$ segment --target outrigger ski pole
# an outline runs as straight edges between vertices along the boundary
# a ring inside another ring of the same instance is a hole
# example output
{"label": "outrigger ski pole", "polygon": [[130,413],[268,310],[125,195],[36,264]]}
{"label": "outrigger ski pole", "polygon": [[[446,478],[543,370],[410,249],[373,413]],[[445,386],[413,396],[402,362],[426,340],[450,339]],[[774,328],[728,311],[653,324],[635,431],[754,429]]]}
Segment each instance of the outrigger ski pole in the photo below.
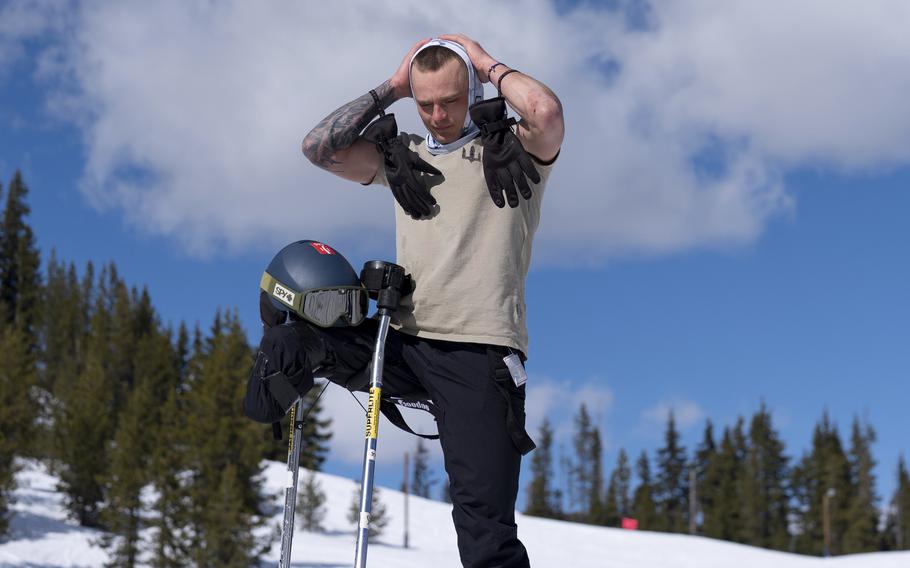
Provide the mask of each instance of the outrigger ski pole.
{"label": "outrigger ski pole", "polygon": [[294,528],[298,475],[298,470],[303,421],[302,422],[303,408],[303,396],[292,407],[290,413],[290,425],[292,432],[289,437],[287,468],[287,479],[285,495],[284,516],[282,526],[282,536],[281,553],[279,563],[279,568],[290,568],[291,551]]}
{"label": "outrigger ski pole", "polygon": [[383,261],[370,261],[365,264],[361,274],[361,279],[371,295],[376,294],[379,322],[379,327],[375,341],[371,369],[369,400],[367,409],[359,520],[356,544],[355,561],[355,568],[366,568],[366,563],[377,445],[385,344],[388,333],[391,313],[397,308],[408,277],[401,266]]}

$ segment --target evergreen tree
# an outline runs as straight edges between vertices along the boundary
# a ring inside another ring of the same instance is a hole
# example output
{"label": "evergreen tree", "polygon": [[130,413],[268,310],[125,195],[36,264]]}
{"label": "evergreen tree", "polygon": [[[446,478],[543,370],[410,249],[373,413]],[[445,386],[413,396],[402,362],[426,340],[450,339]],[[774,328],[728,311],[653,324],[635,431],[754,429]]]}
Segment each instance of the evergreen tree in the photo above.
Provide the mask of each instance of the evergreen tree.
{"label": "evergreen tree", "polygon": [[630,516],[631,512],[630,489],[631,471],[628,456],[624,449],[620,449],[616,466],[610,477],[605,500],[603,517],[601,524],[615,527],[620,526],[621,518]]}
{"label": "evergreen tree", "polygon": [[703,512],[703,531],[706,536],[732,541],[741,542],[744,537],[744,521],[742,517],[744,510],[741,504],[745,459],[747,450],[743,428],[743,420],[741,416],[733,429],[725,428],[718,452],[713,456],[705,473],[704,483],[711,497],[710,506],[706,502]]}
{"label": "evergreen tree", "polygon": [[584,403],[582,403],[574,420],[575,431],[573,437],[573,444],[575,452],[575,457],[572,464],[570,483],[574,485],[573,493],[575,497],[573,518],[583,522],[594,522],[596,518],[600,516],[603,497],[602,493],[604,484],[602,466],[602,450],[599,430],[595,427]]}
{"label": "evergreen tree", "polygon": [[[170,427],[163,420],[163,409],[171,392],[175,391],[177,380],[177,369],[174,364],[174,354],[168,335],[159,331],[142,331],[134,357],[135,383],[119,420],[110,454],[110,469],[105,480],[105,504],[102,514],[102,521],[113,538],[108,538],[105,544],[110,549],[114,566],[134,566],[138,562],[139,536],[142,509],[140,495],[142,488],[153,480],[151,457],[155,451],[156,429]],[[158,328],[157,319],[151,309],[147,308],[151,329]]]}
{"label": "evergreen tree", "polygon": [[740,492],[744,510],[743,515],[744,525],[743,542],[751,545],[784,550],[789,543],[788,514],[789,516],[788,459],[784,454],[784,445],[773,428],[770,414],[763,403],[759,410],[753,417],[750,424],[748,450],[746,455],[743,482]]}
{"label": "evergreen tree", "polygon": [[17,171],[8,187],[7,195],[0,232],[0,307],[0,312],[5,318],[5,323],[11,324],[24,333],[30,355],[35,356],[38,345],[37,328],[40,320],[39,303],[41,294],[40,257],[32,230],[25,219],[31,211],[26,201],[28,189],[22,179],[21,173]]}
{"label": "evergreen tree", "polygon": [[891,542],[890,549],[897,550],[910,550],[910,476],[903,455],[899,459],[897,475],[897,487],[891,502],[891,510],[889,514],[889,530],[887,536]]}
{"label": "evergreen tree", "polygon": [[146,414],[152,407],[152,386],[150,381],[143,381],[133,389],[117,427],[110,453],[110,470],[105,474],[104,486],[105,498],[101,513],[101,521],[107,532],[101,543],[109,551],[111,567],[131,567],[138,566],[142,507],[140,492],[148,480],[147,466],[150,446],[145,429],[148,424]]}
{"label": "evergreen tree", "polygon": [[[707,419],[702,441],[696,448],[693,465],[696,471],[697,503],[696,511],[700,513],[698,527],[699,533],[703,534],[705,511],[713,508],[717,487],[707,482],[707,473],[717,455],[717,448],[714,438],[712,422]],[[711,482],[716,483],[716,479]]]}
{"label": "evergreen tree", "polygon": [[880,537],[878,531],[878,497],[875,491],[875,479],[873,471],[875,462],[872,456],[871,447],[877,437],[874,430],[869,424],[861,425],[858,418],[854,418],[851,433],[851,445],[848,456],[852,489],[851,498],[848,508],[847,527],[844,535],[843,552],[847,554],[874,551],[878,549]]}
{"label": "evergreen tree", "polygon": [[32,418],[34,414],[34,407],[29,398],[30,387],[35,381],[35,369],[28,351],[28,340],[25,333],[8,325],[0,324],[0,433],[0,512],[0,538],[8,531],[8,516],[12,493],[15,488],[15,468],[14,459],[17,454],[21,455],[28,442],[28,436],[32,428]]}
{"label": "evergreen tree", "polygon": [[59,462],[60,491],[64,494],[69,511],[83,526],[98,527],[100,506],[103,496],[101,481],[108,459],[108,443],[113,434],[114,422],[114,388],[106,369],[108,354],[107,340],[110,327],[110,316],[102,292],[98,297],[93,313],[87,341],[84,366],[78,376],[72,380],[61,381],[57,389],[58,402],[54,414],[56,455]]}
{"label": "evergreen tree", "polygon": [[296,511],[296,515],[302,529],[307,531],[316,532],[324,531],[323,524],[326,512],[325,508],[326,496],[317,479],[315,471],[310,470],[305,475],[298,498]]}
{"label": "evergreen tree", "polygon": [[[811,448],[794,468],[791,475],[795,506],[793,517],[796,533],[794,543],[796,552],[808,554],[821,555],[824,549],[823,526],[823,506],[826,499],[829,505],[831,534],[831,555],[841,554],[843,549],[843,537],[848,521],[848,503],[851,492],[849,463],[843,449],[839,434],[825,412],[815,427]],[[833,491],[833,497],[824,497],[829,491]]]}
{"label": "evergreen tree", "polygon": [[252,357],[245,335],[235,314],[223,317],[217,313],[211,333],[192,365],[199,374],[192,377],[186,398],[187,426],[187,464],[190,474],[187,490],[192,505],[189,515],[189,533],[193,536],[190,545],[194,563],[200,566],[220,565],[247,566],[255,563],[258,553],[253,531],[261,521],[261,483],[259,462],[264,450],[259,428],[237,411],[237,401],[242,399]]}
{"label": "evergreen tree", "polygon": [[559,518],[560,514],[559,505],[559,499],[553,486],[553,457],[552,453],[553,433],[549,420],[545,418],[540,427],[538,439],[538,445],[531,458],[531,480],[527,488],[527,497],[525,514],[536,516],[552,518]]}
{"label": "evergreen tree", "polygon": [[[371,497],[371,510],[369,522],[369,538],[380,537],[390,519],[389,519],[386,507],[381,501],[380,488],[374,484]],[[353,526],[356,534],[358,530],[360,519],[360,500],[362,490],[358,479],[355,483],[356,488],[353,494],[353,498],[348,513],[347,519]]]}
{"label": "evergreen tree", "polygon": [[672,411],[669,412],[664,446],[658,450],[656,490],[655,500],[659,517],[662,523],[660,527],[663,531],[674,532],[683,532],[687,531],[688,511],[688,471],[686,465],[686,459],[685,448],[680,445],[680,437],[675,425],[675,419]]}
{"label": "evergreen tree", "polygon": [[153,449],[150,471],[152,483],[158,495],[153,508],[157,514],[151,518],[149,523],[153,530],[150,564],[156,568],[181,568],[190,564],[190,553],[187,545],[189,538],[186,526],[190,524],[190,506],[188,486],[183,480],[182,473],[189,468],[189,460],[185,437],[186,427],[186,417],[184,395],[175,388],[169,394],[161,410],[161,421],[153,431]]}
{"label": "evergreen tree", "polygon": [[418,437],[414,458],[411,491],[413,495],[426,498],[430,498],[430,491],[431,487],[436,481],[431,479],[431,474],[428,461],[429,457],[429,453],[422,439]]}
{"label": "evergreen tree", "polygon": [[643,451],[637,461],[636,466],[636,473],[639,483],[634,494],[632,504],[632,512],[633,516],[638,522],[639,529],[648,530],[656,530],[658,526],[657,508],[654,498],[654,482],[651,475],[649,461],[646,453]]}

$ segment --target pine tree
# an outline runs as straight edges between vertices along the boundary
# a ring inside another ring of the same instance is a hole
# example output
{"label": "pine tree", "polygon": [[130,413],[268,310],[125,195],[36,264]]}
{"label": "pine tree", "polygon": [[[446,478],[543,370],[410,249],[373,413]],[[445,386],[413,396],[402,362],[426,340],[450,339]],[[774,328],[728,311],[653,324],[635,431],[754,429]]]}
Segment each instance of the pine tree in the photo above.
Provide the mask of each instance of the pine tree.
{"label": "pine tree", "polygon": [[27,444],[29,433],[32,429],[32,418],[34,414],[34,407],[29,398],[29,388],[36,380],[34,366],[28,352],[28,340],[25,333],[11,326],[0,324],[0,433],[0,512],[0,538],[8,531],[8,516],[12,492],[16,489],[14,459],[16,455],[21,455]]}
{"label": "pine tree", "polygon": [[[381,536],[390,519],[385,506],[381,500],[381,492],[379,487],[374,484],[371,497],[371,511],[369,521],[369,538],[376,538]],[[360,501],[362,489],[359,480],[355,480],[355,484],[356,488],[354,492],[351,504],[348,511],[347,519],[353,525],[355,533],[358,531],[360,520]]]}
{"label": "pine tree", "polygon": [[709,489],[711,497],[710,505],[703,508],[703,531],[706,536],[738,542],[742,542],[744,533],[743,508],[741,504],[743,481],[745,475],[744,466],[747,450],[743,428],[743,420],[740,416],[733,430],[725,427],[719,448],[706,470],[704,483]]}
{"label": "pine tree", "polygon": [[28,189],[22,179],[21,173],[17,171],[9,184],[0,233],[0,306],[0,311],[5,317],[5,323],[12,324],[25,335],[30,355],[35,357],[38,345],[39,303],[41,295],[40,257],[32,230],[26,219],[31,210],[26,202]]}
{"label": "pine tree", "polygon": [[323,524],[326,512],[325,508],[326,496],[316,476],[316,472],[311,470],[306,473],[299,493],[296,511],[296,515],[302,529],[307,531],[316,532],[320,532],[324,530]]}
{"label": "pine tree", "polygon": [[[102,513],[102,521],[113,538],[108,538],[105,544],[110,551],[115,566],[134,566],[138,562],[139,532],[142,527],[142,508],[140,493],[143,487],[153,481],[151,457],[154,453],[155,430],[170,426],[163,421],[163,408],[171,392],[175,391],[178,380],[173,351],[168,335],[162,332],[142,330],[140,335],[132,366],[135,372],[135,385],[129,395],[125,408],[120,417],[110,452],[110,469],[105,479],[105,503]],[[157,319],[149,305],[146,309],[150,330],[158,327]]]}
{"label": "pine tree", "polygon": [[190,554],[187,544],[189,539],[186,528],[190,523],[190,503],[188,486],[182,473],[190,468],[185,436],[186,428],[186,406],[183,393],[173,388],[161,409],[160,423],[152,430],[153,442],[150,471],[151,479],[157,495],[153,508],[157,514],[152,517],[149,524],[153,531],[150,564],[156,568],[181,568],[190,564]]}
{"label": "pine tree", "polygon": [[572,465],[570,483],[575,486],[571,492],[575,498],[573,518],[583,522],[594,522],[601,514],[603,485],[602,450],[599,431],[594,425],[584,403],[582,403],[574,420],[575,431],[573,437],[573,444],[575,455]]}
{"label": "pine tree", "polygon": [[[836,428],[825,412],[814,430],[811,449],[793,469],[791,476],[796,507],[793,514],[796,531],[794,542],[796,552],[808,554],[821,555],[824,549],[823,528],[823,502],[828,499],[831,523],[831,554],[836,555],[842,553],[843,537],[847,523],[847,504],[851,493],[849,464]],[[829,491],[833,491],[833,497],[824,497]]]}
{"label": "pine tree", "polygon": [[654,482],[651,475],[649,461],[646,453],[643,451],[637,461],[636,466],[636,473],[639,483],[634,494],[632,504],[632,512],[633,516],[638,522],[639,529],[648,530],[656,530],[658,524],[657,509],[653,493]]}
{"label": "pine tree", "polygon": [[428,463],[429,453],[422,439],[418,437],[414,454],[414,459],[411,490],[412,494],[420,497],[429,498],[431,487],[435,482],[432,478]]}
{"label": "pine tree", "polygon": [[[705,511],[709,511],[713,508],[717,487],[707,482],[707,473],[716,457],[717,449],[714,438],[712,422],[707,419],[702,441],[696,448],[693,465],[696,473],[697,501],[697,512],[701,514],[699,516],[698,533],[704,534],[704,523]],[[713,483],[717,482],[716,478]]]}
{"label": "pine tree", "polygon": [[903,455],[899,459],[897,475],[897,487],[891,502],[891,522],[893,538],[893,544],[892,549],[899,550],[910,550],[910,476]]}
{"label": "pine tree", "polygon": [[152,383],[146,380],[136,386],[131,393],[126,406],[119,421],[110,452],[110,470],[105,474],[104,485],[105,500],[101,511],[101,521],[107,532],[101,543],[109,551],[111,567],[131,567],[138,566],[142,507],[140,492],[148,480],[148,459],[150,446],[145,427],[150,423],[147,419],[147,413],[152,407]]}
{"label": "pine tree", "polygon": [[527,488],[527,497],[525,514],[529,515],[552,518],[559,518],[560,514],[559,507],[559,500],[553,487],[553,456],[552,452],[553,432],[548,419],[545,418],[540,427],[538,439],[538,445],[531,457],[531,480]]}
{"label": "pine tree", "polygon": [[40,384],[46,391],[53,392],[56,384],[65,377],[70,378],[78,374],[81,356],[80,347],[84,342],[84,330],[81,292],[73,264],[67,266],[57,261],[56,253],[52,250],[47,267],[47,283],[44,289],[42,317],[40,326],[42,350],[41,359],[43,369]]}
{"label": "pine tree", "polygon": [[843,539],[843,552],[847,554],[874,551],[878,549],[880,537],[878,530],[878,497],[875,492],[874,461],[871,448],[876,439],[875,431],[869,424],[861,425],[858,418],[854,418],[851,433],[851,446],[849,452],[849,462],[852,492],[848,509],[847,526]]}
{"label": "pine tree", "polygon": [[226,315],[216,314],[211,333],[190,365],[193,370],[186,399],[187,425],[187,467],[190,473],[187,490],[192,505],[188,522],[194,563],[201,566],[220,565],[248,566],[255,563],[258,552],[253,531],[259,524],[262,513],[260,499],[262,481],[259,462],[264,450],[259,428],[237,411],[238,401],[242,399],[252,358],[252,354],[236,314]]}
{"label": "pine tree", "polygon": [[657,507],[658,515],[662,522],[661,529],[670,532],[683,532],[687,530],[688,508],[688,471],[686,465],[685,448],[678,443],[680,437],[675,425],[675,420],[672,410],[668,415],[668,419],[664,446],[658,450],[656,490],[655,500]]}
{"label": "pine tree", "polygon": [[57,389],[58,402],[54,414],[56,455],[59,461],[60,489],[65,497],[68,510],[84,526],[99,527],[99,512],[103,496],[101,480],[108,462],[108,443],[113,435],[114,423],[114,387],[106,369],[108,354],[107,340],[110,327],[110,317],[103,291],[98,296],[92,316],[87,342],[83,369],[75,379],[60,382]]}
{"label": "pine tree", "polygon": [[624,449],[620,449],[617,460],[617,464],[610,477],[605,500],[603,518],[601,524],[615,527],[620,526],[621,518],[631,516],[630,488],[631,472],[628,456]]}
{"label": "pine tree", "polygon": [[743,481],[740,492],[744,510],[743,515],[744,525],[743,542],[755,546],[785,550],[789,543],[788,515],[789,517],[788,459],[784,454],[784,445],[773,428],[770,414],[763,403],[760,409],[753,417],[750,424],[748,448],[745,460]]}

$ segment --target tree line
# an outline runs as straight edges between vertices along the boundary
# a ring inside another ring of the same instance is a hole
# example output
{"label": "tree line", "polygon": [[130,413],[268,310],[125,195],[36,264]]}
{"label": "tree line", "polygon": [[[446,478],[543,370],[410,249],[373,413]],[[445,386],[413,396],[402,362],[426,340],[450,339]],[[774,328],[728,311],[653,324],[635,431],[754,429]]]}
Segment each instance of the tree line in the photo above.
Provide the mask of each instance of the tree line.
{"label": "tree line", "polygon": [[672,411],[668,415],[663,444],[651,459],[643,450],[633,465],[624,448],[619,450],[615,465],[608,477],[604,474],[601,435],[583,403],[574,418],[571,456],[555,456],[554,431],[548,419],[539,427],[538,448],[530,458],[531,479],[526,488],[526,514],[613,527],[621,527],[623,518],[636,520],[638,529],[696,534],[771,549],[816,555],[910,549],[910,476],[902,456],[895,473],[898,487],[884,504],[876,492],[872,446],[877,437],[871,425],[854,418],[847,446],[826,412],[815,425],[810,449],[793,461],[773,425],[770,411],[763,404],[747,422],[741,417],[717,437],[712,422],[707,420],[701,441],[690,453],[682,444]]}
{"label": "tree line", "polygon": [[[234,311],[218,311],[207,328],[164,325],[147,291],[127,285],[112,262],[98,268],[90,262],[81,270],[50,253],[43,269],[37,241],[28,221],[27,187],[18,171],[4,192],[0,185],[0,435],[0,539],[8,535],[16,471],[24,459],[41,460],[59,479],[68,513],[82,525],[105,530],[102,542],[115,566],[250,566],[278,536],[264,522],[277,505],[262,495],[262,459],[285,460],[287,445],[273,441],[271,429],[245,419],[239,407],[254,354]],[[898,465],[896,493],[883,503],[875,488],[872,427],[855,419],[847,447],[827,414],[815,426],[811,449],[795,461],[789,458],[764,406],[747,422],[741,418],[717,437],[709,420],[702,441],[690,452],[682,446],[672,413],[668,418],[664,442],[651,459],[644,451],[634,460],[620,449],[612,472],[607,472],[600,432],[584,404],[575,417],[570,456],[555,456],[554,430],[547,420],[541,426],[529,464],[531,479],[526,489],[526,514],[618,527],[623,518],[635,518],[640,529],[696,534],[775,549],[821,555],[825,550],[825,510],[831,554],[910,548],[910,480],[903,457]],[[308,396],[309,416],[304,426],[300,465],[311,472],[301,478],[299,511],[302,528],[320,531],[325,498],[314,475],[326,460],[331,433],[313,389]],[[421,441],[414,454],[412,494],[429,498],[434,479]],[[441,482],[440,496],[448,501],[447,483]]]}
{"label": "tree line", "polygon": [[[70,516],[84,526],[105,530],[99,544],[108,550],[111,566],[251,566],[274,540],[277,534],[264,524],[275,503],[263,496],[262,459],[285,459],[287,445],[272,440],[272,430],[244,418],[240,406],[254,355],[235,311],[218,311],[207,329],[165,326],[155,309],[147,290],[128,286],[112,262],[97,268],[90,262],[81,271],[51,254],[43,271],[37,241],[28,221],[27,187],[18,171],[5,191],[0,229],[0,510],[0,539],[9,537],[16,472],[25,459],[40,460],[56,476]],[[300,466],[320,470],[328,450],[329,422],[320,418],[321,407],[310,396],[311,415],[304,428]]]}

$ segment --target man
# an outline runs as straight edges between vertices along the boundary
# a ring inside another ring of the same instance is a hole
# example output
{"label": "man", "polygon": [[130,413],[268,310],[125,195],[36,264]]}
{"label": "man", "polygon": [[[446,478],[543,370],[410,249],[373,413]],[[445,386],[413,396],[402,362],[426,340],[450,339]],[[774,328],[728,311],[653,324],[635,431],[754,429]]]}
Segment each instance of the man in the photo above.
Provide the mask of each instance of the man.
{"label": "man", "polygon": [[[514,515],[521,455],[534,447],[524,430],[524,362],[528,341],[525,316],[524,287],[545,183],[563,140],[564,126],[560,101],[544,84],[493,59],[477,42],[461,34],[415,43],[390,79],[327,116],[303,140],[303,152],[312,163],[349,181],[390,186],[395,196],[397,262],[411,273],[414,292],[402,299],[386,344],[384,391],[396,396],[425,392],[433,402],[453,504],[453,516],[462,564],[474,568],[530,566],[526,550],[518,539]],[[274,367],[288,376],[319,366],[331,381],[356,389],[352,378],[368,366],[376,323],[369,320],[359,327],[322,329],[309,325],[301,337],[303,357],[276,353]],[[396,100],[414,97],[417,111],[428,132],[427,138],[398,137],[394,121],[369,123]],[[501,101],[482,102],[485,82],[491,82],[521,118],[512,134]],[[266,422],[275,415],[259,410],[248,392],[247,414]],[[289,341],[270,338],[267,331],[260,349],[268,351]],[[252,376],[249,391],[265,392]],[[305,391],[313,379],[299,380]]]}

